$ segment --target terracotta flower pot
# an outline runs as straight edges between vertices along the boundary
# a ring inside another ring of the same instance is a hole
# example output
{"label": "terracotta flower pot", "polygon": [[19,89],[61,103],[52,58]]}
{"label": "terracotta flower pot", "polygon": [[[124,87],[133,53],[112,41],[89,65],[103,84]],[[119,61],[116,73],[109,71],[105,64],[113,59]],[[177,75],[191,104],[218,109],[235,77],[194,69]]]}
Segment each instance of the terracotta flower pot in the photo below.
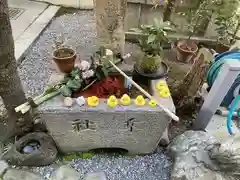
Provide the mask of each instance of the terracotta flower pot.
{"label": "terracotta flower pot", "polygon": [[177,60],[183,62],[188,62],[192,60],[193,56],[197,53],[198,49],[198,47],[195,43],[195,42],[187,40],[182,40],[177,42]]}
{"label": "terracotta flower pot", "polygon": [[215,51],[216,49],[216,52],[220,53],[220,54],[225,52],[229,50],[229,46],[224,45],[220,43],[219,42],[216,46]]}
{"label": "terracotta flower pot", "polygon": [[60,49],[56,49],[53,53],[53,59],[54,61],[57,65],[60,71],[64,73],[70,73],[72,70],[75,64],[76,55],[76,51],[70,48],[58,48]]}

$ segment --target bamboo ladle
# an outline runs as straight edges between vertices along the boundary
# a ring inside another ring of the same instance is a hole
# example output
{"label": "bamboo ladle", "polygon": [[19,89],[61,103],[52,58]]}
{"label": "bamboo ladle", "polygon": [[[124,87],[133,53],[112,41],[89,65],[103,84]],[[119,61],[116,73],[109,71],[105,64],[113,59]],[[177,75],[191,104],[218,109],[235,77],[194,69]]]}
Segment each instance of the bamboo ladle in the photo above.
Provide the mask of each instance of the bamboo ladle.
{"label": "bamboo ladle", "polygon": [[133,86],[134,86],[140,91],[148,98],[151,100],[152,99],[156,101],[158,106],[169,116],[174,120],[177,121],[179,121],[179,117],[177,116],[164,106],[162,105],[161,104],[159,101],[154,98],[140,86],[129,77],[120,69],[110,60],[109,61],[114,68],[122,75],[128,80],[130,81]]}

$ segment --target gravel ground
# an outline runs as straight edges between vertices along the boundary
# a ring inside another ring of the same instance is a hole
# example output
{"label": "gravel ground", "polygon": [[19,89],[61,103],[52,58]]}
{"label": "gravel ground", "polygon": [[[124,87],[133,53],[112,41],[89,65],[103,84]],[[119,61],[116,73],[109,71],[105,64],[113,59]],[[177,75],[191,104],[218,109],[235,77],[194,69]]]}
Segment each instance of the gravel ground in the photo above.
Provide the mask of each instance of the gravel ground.
{"label": "gravel ground", "polygon": [[80,11],[80,12],[72,14],[63,15],[52,20],[51,24],[47,28],[42,34],[39,38],[29,49],[25,57],[22,61],[19,67],[19,71],[22,82],[27,95],[36,95],[42,93],[47,82],[49,78],[51,72],[50,68],[52,64],[51,54],[53,50],[53,43],[54,37],[58,37],[61,32],[66,40],[66,44],[76,48],[79,56],[83,59],[89,58],[92,53],[96,50],[95,40],[96,40],[95,22],[93,18],[93,13],[90,11]]}
{"label": "gravel ground", "polygon": [[[26,94],[32,96],[42,93],[50,76],[51,72],[50,68],[52,63],[51,55],[53,48],[53,37],[61,33],[62,33],[67,40],[67,44],[77,48],[76,49],[82,59],[88,59],[92,53],[96,50],[95,39],[96,41],[96,31],[94,17],[92,11],[80,11],[73,14],[66,14],[55,18],[34,44],[29,49],[25,57],[19,67],[19,72]],[[170,172],[171,162],[168,156],[161,151],[151,155],[132,158],[120,156],[116,157],[117,156],[95,155],[92,159],[88,160],[79,159],[71,161],[70,165],[83,174],[87,172],[99,171],[100,170],[105,172],[109,180],[166,180],[170,179]],[[47,180],[54,169],[54,165],[35,169],[37,171],[41,173]]]}
{"label": "gravel ground", "polygon": [[[91,159],[76,159],[71,162],[65,162],[65,164],[68,164],[80,173],[82,179],[86,173],[93,172],[105,172],[108,180],[170,180],[171,162],[168,156],[163,153],[159,154],[156,154],[144,156],[140,156],[132,158],[125,156],[119,156],[101,155],[103,154],[93,156]],[[54,165],[46,167],[39,167],[33,170],[34,172],[38,172],[47,179],[49,179],[51,175],[56,169],[57,165]]]}

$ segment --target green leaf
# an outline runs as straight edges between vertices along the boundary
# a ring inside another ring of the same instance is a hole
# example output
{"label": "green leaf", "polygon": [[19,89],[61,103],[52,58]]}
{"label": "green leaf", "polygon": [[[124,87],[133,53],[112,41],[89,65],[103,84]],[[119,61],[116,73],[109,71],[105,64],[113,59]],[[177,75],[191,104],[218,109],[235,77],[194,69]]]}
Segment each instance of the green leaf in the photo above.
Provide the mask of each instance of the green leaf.
{"label": "green leaf", "polygon": [[161,28],[162,21],[163,23],[162,19],[159,20],[155,18],[154,20],[154,24],[158,30],[159,29]]}
{"label": "green leaf", "polygon": [[80,89],[81,85],[81,81],[75,79],[73,80],[69,80],[66,85],[69,89]]}
{"label": "green leaf", "polygon": [[78,73],[75,77],[75,80],[81,80],[80,75]]}
{"label": "green leaf", "polygon": [[78,67],[74,67],[70,74],[71,77],[75,77],[75,76],[80,74],[81,72],[81,71]]}
{"label": "green leaf", "polygon": [[80,154],[71,154],[63,156],[63,159],[67,161],[72,161],[74,159],[78,159],[82,157],[82,155]]}
{"label": "green leaf", "polygon": [[108,76],[108,73],[107,69],[101,66],[98,66],[96,69],[96,75],[98,80],[102,80],[103,79],[107,76]]}
{"label": "green leaf", "polygon": [[85,152],[87,153],[83,153],[82,156],[83,159],[91,159],[94,155],[94,153],[92,152]]}
{"label": "green leaf", "polygon": [[63,85],[60,89],[61,94],[66,97],[71,97],[72,93],[71,89],[70,89],[65,85]]}
{"label": "green leaf", "polygon": [[44,95],[49,94],[57,90],[57,88],[55,87],[49,87],[44,91]]}
{"label": "green leaf", "polygon": [[152,34],[148,37],[148,39],[147,43],[149,44],[155,41],[156,37],[156,35]]}

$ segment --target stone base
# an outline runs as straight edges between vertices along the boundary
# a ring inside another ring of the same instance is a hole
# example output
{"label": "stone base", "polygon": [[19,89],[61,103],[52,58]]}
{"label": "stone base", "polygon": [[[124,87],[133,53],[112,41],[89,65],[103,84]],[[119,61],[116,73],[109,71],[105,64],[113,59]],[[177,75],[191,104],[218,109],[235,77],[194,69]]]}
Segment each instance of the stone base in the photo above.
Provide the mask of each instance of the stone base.
{"label": "stone base", "polygon": [[[64,106],[62,96],[58,96],[40,106],[39,110],[41,117],[47,128],[50,134],[53,138],[60,151],[64,153],[83,152],[100,148],[122,148],[128,150],[129,154],[145,154],[152,153],[158,145],[161,139],[165,140],[164,145],[169,144],[167,129],[171,119],[163,110],[158,107],[152,108],[146,102],[146,105],[142,107],[136,107],[132,98],[132,104],[128,106],[119,106],[115,108],[109,108],[106,103],[106,99],[100,99],[100,104],[96,107],[89,107],[85,105],[81,107],[76,104],[69,108]],[[163,105],[171,111],[175,113],[175,107],[171,97],[161,99],[156,91],[156,83],[160,80],[153,80],[151,83],[151,91],[154,97],[158,99],[161,103]],[[62,78],[61,74],[54,72],[50,78],[51,84]]]}

